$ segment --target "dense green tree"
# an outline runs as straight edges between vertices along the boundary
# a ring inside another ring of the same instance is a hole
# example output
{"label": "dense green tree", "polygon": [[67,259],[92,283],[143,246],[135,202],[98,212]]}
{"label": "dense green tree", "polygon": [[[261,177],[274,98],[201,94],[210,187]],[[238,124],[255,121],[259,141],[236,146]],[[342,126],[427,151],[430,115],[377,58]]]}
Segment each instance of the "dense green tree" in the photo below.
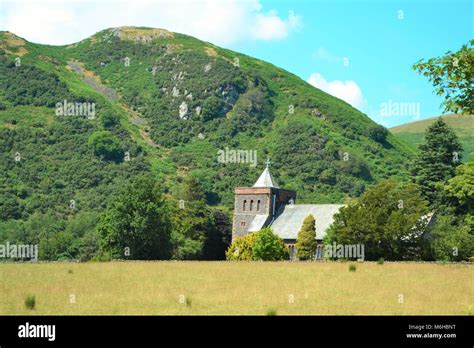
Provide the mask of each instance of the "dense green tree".
{"label": "dense green tree", "polygon": [[209,260],[225,260],[225,253],[229,246],[230,246],[232,234],[232,223],[228,216],[224,212],[220,211],[215,211],[212,215],[211,223],[207,231],[207,235],[203,249],[203,253],[204,259]]}
{"label": "dense green tree", "polygon": [[4,55],[5,51],[0,50],[0,89],[5,99],[15,105],[25,105],[54,107],[56,103],[61,102],[65,99],[69,99],[73,98],[72,93],[68,92],[67,84],[63,81],[54,73],[46,71],[31,64],[25,64],[19,67],[14,66],[13,59],[9,61],[8,57]]}
{"label": "dense green tree", "polygon": [[76,257],[78,253],[73,235],[67,231],[60,231],[60,232],[41,238],[39,245],[39,254],[41,259],[57,261],[58,260],[63,260],[72,259]]}
{"label": "dense green tree", "polygon": [[99,220],[99,214],[95,212],[79,212],[68,222],[64,232],[66,236],[71,236],[72,239],[69,248],[69,258],[79,259],[81,261],[89,261],[99,253],[100,239],[100,235],[97,231],[96,227]]}
{"label": "dense green tree", "polygon": [[438,215],[436,220],[436,224],[429,235],[431,257],[436,260],[460,261],[465,260],[474,255],[474,163],[471,162],[457,167],[456,172],[457,175],[452,178],[444,185],[443,196],[443,204],[438,209]]}
{"label": "dense green tree", "polygon": [[231,234],[231,223],[227,215],[206,205],[206,193],[199,179],[195,176],[190,176],[186,177],[181,193],[177,196],[183,201],[171,201],[171,207],[172,225],[173,259],[225,259],[225,253],[230,244]]}
{"label": "dense green tree", "polygon": [[23,225],[23,232],[17,231],[21,233],[16,243],[34,244],[38,244],[39,256],[40,260],[47,260],[56,261],[56,260],[73,258],[77,255],[74,246],[74,238],[70,232],[65,231],[66,225],[66,221],[53,211],[50,210],[45,213],[41,213],[37,212],[31,215]]}
{"label": "dense green tree", "polygon": [[161,189],[156,180],[147,174],[136,178],[130,184],[126,185],[110,204],[106,212],[102,215],[98,226],[98,230],[102,237],[101,246],[103,251],[110,251],[111,255],[116,258],[143,259],[168,259],[171,255],[171,226],[166,205],[162,197]]}
{"label": "dense green tree", "polygon": [[217,117],[222,116],[223,112],[223,109],[224,105],[222,100],[213,95],[212,95],[203,102],[202,110],[201,113],[201,117],[203,121],[207,121]]}
{"label": "dense green tree", "polygon": [[82,237],[87,233],[95,230],[99,217],[98,213],[86,211],[87,212],[80,212],[75,215],[68,222],[65,230],[69,233],[75,237]]}
{"label": "dense green tree", "polygon": [[198,179],[194,175],[186,178],[183,191],[179,201],[173,201],[171,207],[172,225],[173,259],[202,259],[204,246],[206,240],[209,232],[215,227],[212,224],[212,212],[206,205],[204,191]]}
{"label": "dense green tree", "polygon": [[[79,213],[68,221],[56,213],[49,211],[46,213],[41,213],[37,212],[31,215],[26,221],[18,220],[11,220],[6,223],[0,223],[0,243],[8,241],[8,242],[18,244],[39,244],[39,258],[42,260],[49,260],[54,261],[58,260],[73,259],[89,260],[97,253],[98,249],[99,237],[96,232],[97,213],[93,212],[87,212]],[[93,246],[91,242],[92,235],[95,239]]]}
{"label": "dense green tree", "polygon": [[447,180],[453,177],[455,173],[455,168],[460,164],[463,149],[456,135],[450,127],[440,117],[428,128],[425,134],[425,143],[419,146],[420,153],[411,166],[411,170],[414,182],[420,186],[421,193],[425,197],[433,204],[439,200],[439,194],[440,186]]}
{"label": "dense green tree", "polygon": [[297,256],[299,260],[311,260],[314,258],[317,246],[316,236],[315,219],[313,215],[308,215],[304,220],[301,229],[298,233],[297,241],[295,246],[297,251]]}
{"label": "dense green tree", "polygon": [[384,142],[385,141],[388,134],[388,131],[384,126],[380,125],[373,125],[368,128],[368,137],[380,143]]}
{"label": "dense green tree", "polygon": [[236,238],[232,243],[226,252],[226,259],[230,261],[250,261],[255,259],[253,253],[253,248],[255,240],[257,236],[257,232],[253,232],[241,237]]}
{"label": "dense green tree", "polygon": [[78,254],[77,256],[80,261],[88,261],[94,258],[97,258],[100,254],[100,246],[101,236],[97,230],[98,229],[89,230],[79,239],[75,241],[77,246]]}
{"label": "dense green tree", "polygon": [[436,260],[445,261],[460,261],[467,260],[470,256],[474,256],[474,221],[470,221],[464,220],[452,215],[437,216],[436,224],[429,235],[429,247],[430,257]]}
{"label": "dense green tree", "polygon": [[426,231],[427,219],[423,217],[428,213],[427,202],[422,198],[418,188],[415,184],[402,185],[392,181],[384,181],[367,191],[356,201],[341,209],[339,213],[335,215],[333,223],[325,240],[326,245],[335,242],[339,244],[364,244],[366,260],[377,260],[382,257],[387,260],[415,260],[421,258],[425,247],[425,241],[423,236]]}
{"label": "dense green tree", "polygon": [[[45,240],[64,230],[66,226],[66,221],[63,219],[56,213],[49,209],[46,213],[42,213],[38,212],[33,213],[24,224],[25,235],[18,239],[18,241],[24,241],[28,244],[36,244],[41,243],[42,240]],[[41,249],[40,251],[40,257],[41,255]]]}
{"label": "dense green tree", "polygon": [[271,228],[265,228],[257,232],[255,240],[252,248],[253,258],[256,260],[270,261],[287,260],[289,257],[289,253],[288,249],[281,238],[274,234]]}
{"label": "dense green tree", "polygon": [[107,129],[110,129],[114,127],[120,123],[120,120],[118,116],[113,112],[107,109],[102,112],[100,117],[103,127]]}
{"label": "dense green tree", "polygon": [[474,162],[470,162],[457,167],[455,176],[448,181],[444,188],[446,196],[451,200],[460,213],[474,215]]}
{"label": "dense green tree", "polygon": [[108,160],[112,160],[118,162],[122,160],[124,155],[120,142],[111,132],[107,131],[98,131],[91,134],[88,140],[88,145],[92,147],[96,155],[97,155],[104,159]]}
{"label": "dense green tree", "polygon": [[474,70],[474,40],[470,40],[468,44],[463,45],[459,51],[455,52],[448,51],[444,56],[436,58],[431,58],[426,61],[422,59],[413,65],[413,69],[429,79],[435,88],[436,94],[444,97],[445,101],[443,103],[445,112],[461,112],[465,114],[474,114],[474,90],[473,86]]}
{"label": "dense green tree", "polygon": [[9,192],[8,190],[2,190],[2,199],[0,202],[0,219],[3,220],[13,219],[17,219],[21,217],[21,207],[19,202],[16,196],[13,192]]}
{"label": "dense green tree", "polygon": [[201,183],[199,179],[195,176],[191,175],[186,178],[185,181],[183,196],[182,198],[186,201],[196,203],[205,203],[205,193]]}
{"label": "dense green tree", "polygon": [[11,220],[0,223],[0,243],[21,244],[38,245],[39,257],[42,260],[57,260],[60,258],[71,258],[76,255],[72,249],[73,241],[69,233],[65,233],[66,221],[52,211],[44,213],[36,212],[30,216],[27,221],[17,220]]}

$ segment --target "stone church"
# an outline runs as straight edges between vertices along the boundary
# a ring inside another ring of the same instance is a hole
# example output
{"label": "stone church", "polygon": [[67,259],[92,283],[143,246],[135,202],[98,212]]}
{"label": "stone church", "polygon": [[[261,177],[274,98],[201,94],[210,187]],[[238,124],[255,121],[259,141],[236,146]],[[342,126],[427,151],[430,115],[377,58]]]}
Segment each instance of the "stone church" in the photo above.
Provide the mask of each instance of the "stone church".
{"label": "stone church", "polygon": [[[269,161],[267,161],[266,168],[252,187],[239,187],[235,188],[235,201],[232,239],[260,230],[265,227],[270,227],[275,234],[282,238],[290,250],[290,259],[294,259],[296,254],[295,245],[298,233],[302,226],[304,220],[308,215],[312,214],[316,221],[316,240],[321,243],[326,231],[333,222],[333,216],[345,205],[337,204],[295,204],[297,196],[295,191],[288,190],[280,188],[271,174],[269,167]],[[321,249],[316,253],[321,253]]]}

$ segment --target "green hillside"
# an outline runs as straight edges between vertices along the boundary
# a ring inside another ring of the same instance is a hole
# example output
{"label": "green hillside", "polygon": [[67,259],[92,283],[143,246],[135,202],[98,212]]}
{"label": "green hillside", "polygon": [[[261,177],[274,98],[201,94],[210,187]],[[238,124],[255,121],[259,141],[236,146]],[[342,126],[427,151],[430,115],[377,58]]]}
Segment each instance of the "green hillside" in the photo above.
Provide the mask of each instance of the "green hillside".
{"label": "green hillside", "polygon": [[[407,162],[415,151],[389,133],[386,138],[373,135],[381,130],[368,117],[346,103],[315,88],[291,73],[267,63],[187,36],[158,29],[122,27],[103,31],[76,44],[65,46],[49,46],[30,43],[8,32],[0,33],[0,192],[0,218],[5,221],[30,219],[34,214],[51,212],[67,220],[80,214],[103,211],[112,195],[132,177],[150,171],[163,182],[167,196],[179,199],[183,178],[191,174],[197,176],[203,184],[209,205],[232,208],[234,187],[254,184],[268,156],[273,162],[273,173],[281,186],[299,191],[299,202],[339,203],[349,196],[358,196],[369,186],[382,179],[393,177],[405,181]],[[218,151],[227,149],[257,150],[258,160],[256,167],[246,163],[218,163]],[[57,115],[57,107],[65,101],[95,104],[95,117]],[[77,209],[70,209],[72,199]],[[51,226],[60,230],[65,226]]]}
{"label": "green hillside", "polygon": [[[452,114],[443,116],[444,121],[454,130],[464,148],[463,161],[470,161],[474,160],[474,115],[461,115]],[[402,125],[391,128],[390,131],[399,138],[413,146],[414,149],[424,142],[424,132],[436,118],[427,119]]]}

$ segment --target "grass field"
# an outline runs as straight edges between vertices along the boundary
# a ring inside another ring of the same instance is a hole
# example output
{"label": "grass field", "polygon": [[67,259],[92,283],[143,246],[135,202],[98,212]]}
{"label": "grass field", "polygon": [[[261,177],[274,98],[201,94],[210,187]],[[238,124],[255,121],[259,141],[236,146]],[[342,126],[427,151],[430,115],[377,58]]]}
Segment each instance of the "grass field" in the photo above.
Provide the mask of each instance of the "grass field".
{"label": "grass field", "polygon": [[[25,314],[48,315],[97,315],[101,314],[154,315],[254,314],[263,315],[274,313],[278,315],[349,315],[362,314],[375,315],[456,314],[463,315],[474,314],[474,264],[384,263],[355,262],[356,272],[349,272],[350,263],[334,262],[314,263],[262,262],[111,262],[102,263],[0,263],[0,315]],[[26,309],[25,300],[29,295],[35,295],[36,303],[34,309]]]}
{"label": "grass field", "polygon": [[[454,130],[464,148],[464,161],[470,161],[474,160],[474,115],[457,115],[451,114],[443,116],[443,120]],[[438,118],[436,117],[405,124],[391,128],[390,131],[391,132],[408,143],[417,148],[420,145],[425,142],[424,135],[426,129]]]}

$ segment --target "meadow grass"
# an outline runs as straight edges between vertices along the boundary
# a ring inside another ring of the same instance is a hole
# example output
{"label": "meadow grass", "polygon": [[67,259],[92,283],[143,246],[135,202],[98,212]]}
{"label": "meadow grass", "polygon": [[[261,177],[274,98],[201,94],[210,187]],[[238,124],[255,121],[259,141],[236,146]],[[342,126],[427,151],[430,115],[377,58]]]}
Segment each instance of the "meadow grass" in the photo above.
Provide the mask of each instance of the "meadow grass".
{"label": "meadow grass", "polygon": [[[281,315],[437,315],[468,315],[474,304],[474,264],[394,263],[386,262],[382,265],[372,262],[357,262],[357,272],[350,272],[347,263],[336,262],[109,262],[105,263],[0,263],[0,315],[157,315],[224,315],[247,314],[263,315],[277,313]],[[25,307],[25,298],[31,294],[35,294],[36,303],[34,312]]]}

